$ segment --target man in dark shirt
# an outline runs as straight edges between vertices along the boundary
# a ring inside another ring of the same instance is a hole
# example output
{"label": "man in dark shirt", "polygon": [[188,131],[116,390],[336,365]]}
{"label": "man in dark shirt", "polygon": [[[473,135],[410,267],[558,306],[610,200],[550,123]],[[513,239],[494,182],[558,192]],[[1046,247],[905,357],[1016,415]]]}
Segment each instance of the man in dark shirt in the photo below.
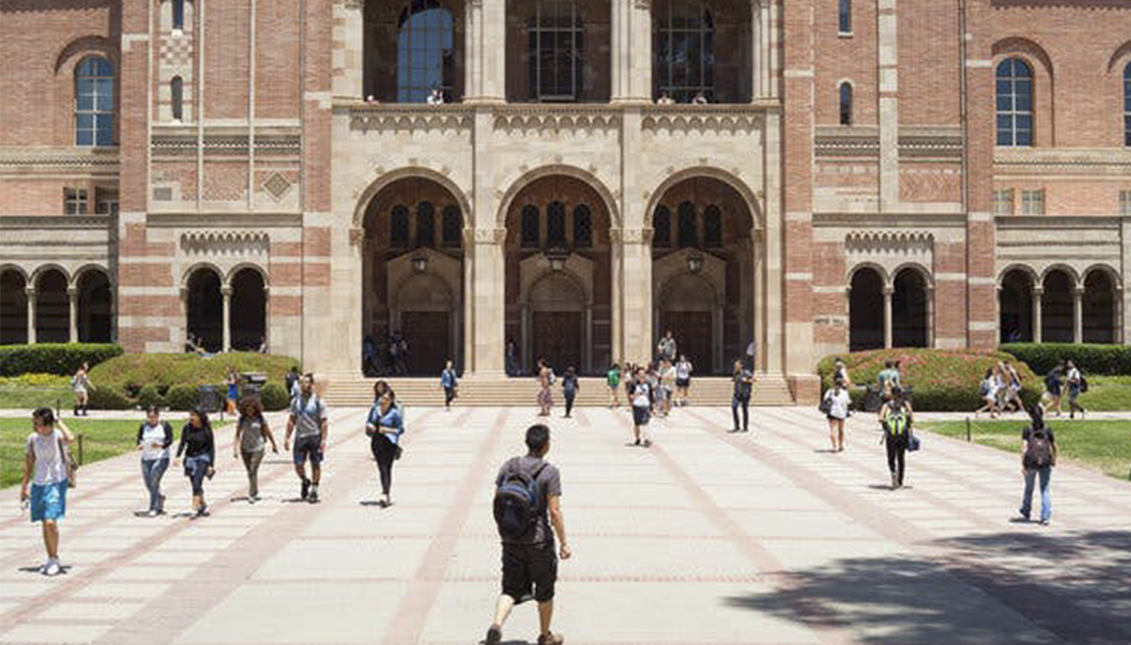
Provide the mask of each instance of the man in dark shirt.
{"label": "man in dark shirt", "polygon": [[550,447],[549,427],[538,423],[528,428],[526,433],[527,455],[510,459],[500,469],[496,479],[496,487],[502,484],[507,477],[517,472],[525,473],[533,477],[538,489],[537,520],[520,539],[502,541],[502,592],[498,600],[494,622],[488,630],[485,641],[486,645],[499,645],[502,635],[501,630],[514,605],[533,598],[538,604],[540,627],[539,645],[559,645],[565,641],[561,636],[550,631],[553,609],[554,590],[557,574],[554,533],[560,543],[560,559],[570,559],[571,553],[567,542],[563,516],[560,507],[561,488],[560,473],[555,466],[543,460]]}

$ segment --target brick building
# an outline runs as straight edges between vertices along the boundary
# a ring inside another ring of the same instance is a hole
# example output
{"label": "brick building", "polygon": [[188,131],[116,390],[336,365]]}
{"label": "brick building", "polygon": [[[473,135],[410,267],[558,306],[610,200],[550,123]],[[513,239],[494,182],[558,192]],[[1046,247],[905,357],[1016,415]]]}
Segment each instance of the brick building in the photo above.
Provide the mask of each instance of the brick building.
{"label": "brick building", "polygon": [[721,372],[755,338],[762,378],[787,380],[799,397],[812,394],[814,361],[827,353],[886,346],[991,347],[1001,339],[1122,342],[1131,329],[1125,285],[1131,268],[1131,5],[1117,0],[378,0],[0,0],[0,341],[117,339],[130,351],[180,351],[190,337],[209,349],[258,347],[302,357],[311,369],[342,379],[360,376],[363,339],[400,334],[411,342],[411,370],[434,373],[449,355],[477,376],[502,374],[509,339],[520,367],[538,356],[595,373],[613,359],[644,360],[661,330],[670,328],[703,371]]}

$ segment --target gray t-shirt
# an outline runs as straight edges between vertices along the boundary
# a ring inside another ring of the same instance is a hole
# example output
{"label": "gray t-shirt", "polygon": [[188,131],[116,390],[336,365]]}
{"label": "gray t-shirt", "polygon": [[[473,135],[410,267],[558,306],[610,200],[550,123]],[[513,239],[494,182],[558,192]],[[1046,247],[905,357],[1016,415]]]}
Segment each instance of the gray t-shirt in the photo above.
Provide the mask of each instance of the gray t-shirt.
{"label": "gray t-shirt", "polygon": [[496,480],[496,486],[500,485],[507,476],[515,472],[524,472],[532,475],[538,471],[536,480],[539,490],[539,506],[538,510],[539,518],[530,532],[516,543],[529,544],[554,543],[554,538],[548,515],[548,500],[550,496],[561,496],[561,490],[560,473],[556,467],[540,458],[527,455],[510,459],[500,468]]}
{"label": "gray t-shirt", "polygon": [[262,452],[265,448],[265,443],[262,432],[265,422],[261,417],[249,417],[240,419],[241,438],[240,449],[244,452]]}
{"label": "gray t-shirt", "polygon": [[60,449],[60,442],[63,436],[61,430],[55,429],[50,434],[44,435],[34,432],[29,435],[26,444],[27,453],[33,453],[35,458],[32,484],[41,486],[66,481],[67,473],[63,453]]}
{"label": "gray t-shirt", "polygon": [[313,393],[308,397],[301,395],[294,398],[291,403],[291,415],[295,420],[295,438],[300,438],[320,435],[322,422],[326,417],[326,408],[319,396]]}

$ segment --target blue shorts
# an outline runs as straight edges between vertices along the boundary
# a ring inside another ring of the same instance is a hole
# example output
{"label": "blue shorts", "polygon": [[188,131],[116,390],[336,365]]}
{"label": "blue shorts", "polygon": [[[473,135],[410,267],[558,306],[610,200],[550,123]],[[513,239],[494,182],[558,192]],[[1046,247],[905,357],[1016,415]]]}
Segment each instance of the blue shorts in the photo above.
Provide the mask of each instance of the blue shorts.
{"label": "blue shorts", "polygon": [[65,502],[68,485],[67,481],[57,483],[41,485],[33,484],[30,491],[30,503],[31,521],[36,522],[46,520],[57,520],[63,518],[65,514]]}
{"label": "blue shorts", "polygon": [[321,435],[310,435],[312,436],[297,437],[293,449],[293,463],[300,466],[305,465],[308,458],[313,465],[319,465],[323,459],[323,454],[321,450]]}

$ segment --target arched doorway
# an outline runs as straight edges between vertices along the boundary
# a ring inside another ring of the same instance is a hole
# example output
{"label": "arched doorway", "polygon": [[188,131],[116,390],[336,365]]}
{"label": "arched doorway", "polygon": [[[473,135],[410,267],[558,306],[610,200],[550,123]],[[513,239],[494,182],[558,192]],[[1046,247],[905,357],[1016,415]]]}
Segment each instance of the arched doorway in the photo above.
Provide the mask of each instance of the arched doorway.
{"label": "arched doorway", "polygon": [[202,267],[193,271],[189,277],[187,284],[186,302],[187,324],[186,330],[190,341],[207,352],[223,352],[223,296],[221,290],[221,277],[214,269]]}
{"label": "arched doorway", "polygon": [[1083,311],[1083,343],[1116,343],[1116,285],[1109,272],[1103,269],[1096,269],[1089,272],[1084,280]]}
{"label": "arched doorway", "polygon": [[70,305],[68,293],[68,279],[60,269],[50,268],[40,272],[36,279],[36,343],[65,343],[69,341],[70,317]]}
{"label": "arched doorway", "polygon": [[28,325],[27,316],[28,312],[26,288],[27,284],[25,276],[18,270],[14,268],[4,268],[0,273],[0,345],[28,343]]}
{"label": "arched doorway", "polygon": [[112,341],[113,316],[112,311],[112,294],[109,276],[102,269],[91,269],[84,272],[79,279],[77,287],[78,291],[78,342],[101,343],[108,343]]}
{"label": "arched doorway", "polygon": [[668,330],[672,332],[680,354],[686,354],[700,374],[729,372],[729,360],[744,356],[746,346],[755,335],[755,307],[756,289],[754,277],[755,255],[755,217],[747,203],[734,187],[717,177],[694,176],[678,181],[664,191],[652,209],[652,236],[654,312],[653,346]]}
{"label": "arched doorway", "polygon": [[1024,270],[1015,268],[1010,270],[1003,276],[999,292],[999,323],[1000,343],[1016,342],[1033,342],[1035,338],[1033,326],[1033,280],[1030,274]]}
{"label": "arched doorway", "polygon": [[849,301],[849,351],[860,351],[883,348],[885,343],[884,332],[884,310],[883,279],[878,271],[870,267],[864,267],[855,271],[852,276]]}
{"label": "arched doorway", "polygon": [[517,191],[508,208],[505,221],[506,318],[505,337],[516,339],[519,365],[529,374],[541,356],[559,374],[572,365],[580,373],[590,374],[603,373],[611,361],[611,341],[612,337],[610,216],[607,204],[595,188],[585,181],[569,175],[554,174],[533,179]]}
{"label": "arched doorway", "polygon": [[259,351],[267,344],[266,321],[266,307],[267,301],[266,286],[262,274],[256,269],[248,267],[239,270],[232,276],[230,285],[232,290],[230,305],[229,324],[231,349],[237,351]]}
{"label": "arched doorway", "polygon": [[435,180],[423,177],[407,177],[392,182],[380,189],[369,202],[364,218],[363,261],[363,355],[358,358],[366,375],[437,375],[447,359],[462,370],[464,221],[460,203],[450,190]]}
{"label": "arched doorway", "polygon": [[1042,311],[1042,342],[1052,342],[1069,343],[1074,341],[1074,316],[1073,303],[1075,284],[1074,277],[1064,270],[1054,269],[1046,274],[1043,282]]}
{"label": "arched doorway", "polygon": [[927,347],[929,343],[929,293],[927,281],[920,271],[910,268],[904,268],[897,273],[893,284],[894,288],[892,296],[892,347]]}

